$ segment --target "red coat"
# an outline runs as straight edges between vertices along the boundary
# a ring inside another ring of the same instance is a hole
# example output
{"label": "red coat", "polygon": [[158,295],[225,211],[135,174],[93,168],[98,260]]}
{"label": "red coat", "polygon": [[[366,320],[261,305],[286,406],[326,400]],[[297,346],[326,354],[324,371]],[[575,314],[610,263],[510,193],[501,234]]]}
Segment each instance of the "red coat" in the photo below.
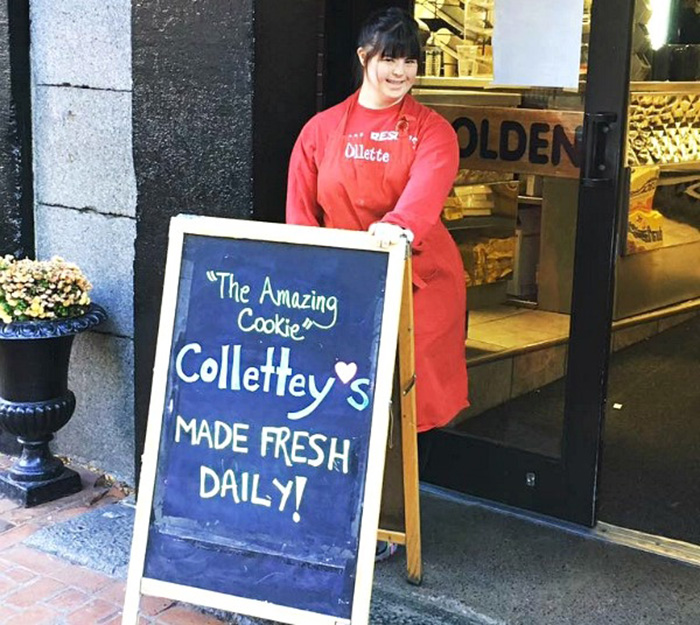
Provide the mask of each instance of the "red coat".
{"label": "red coat", "polygon": [[459,160],[456,133],[445,119],[407,95],[400,103],[386,109],[367,109],[358,104],[356,93],[342,103],[314,116],[302,130],[293,150],[290,162],[286,211],[288,223],[365,231],[375,221],[390,222],[414,232],[413,266],[416,366],[416,394],[418,430],[423,431],[444,425],[468,404],[466,363],[464,355],[466,300],[464,269],[457,247],[440,219],[443,204],[456,176]]}

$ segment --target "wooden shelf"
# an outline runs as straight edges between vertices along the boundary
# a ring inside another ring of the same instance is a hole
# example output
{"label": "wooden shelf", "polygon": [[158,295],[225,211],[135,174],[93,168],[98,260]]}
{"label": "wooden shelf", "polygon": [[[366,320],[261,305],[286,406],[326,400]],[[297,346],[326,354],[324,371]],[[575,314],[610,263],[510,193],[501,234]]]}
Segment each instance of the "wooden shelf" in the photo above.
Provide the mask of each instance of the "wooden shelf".
{"label": "wooden shelf", "polygon": [[452,231],[457,230],[491,228],[493,227],[514,229],[516,225],[514,217],[506,217],[498,215],[492,215],[490,216],[482,216],[464,217],[458,220],[442,220],[447,229]]}
{"label": "wooden shelf", "polygon": [[662,171],[673,170],[685,171],[689,170],[694,171],[700,171],[700,161],[689,161],[691,162],[669,163],[662,163],[658,165]]}
{"label": "wooden shelf", "polygon": [[[541,89],[525,85],[521,86],[501,85],[493,83],[493,78],[489,76],[479,77],[439,77],[419,76],[416,81],[416,86],[464,89],[485,89],[527,92],[528,90]],[[629,82],[630,94],[700,94],[700,81],[692,82],[658,81],[642,81],[638,82]],[[585,81],[581,81],[579,87],[579,93],[585,92]],[[551,91],[562,91],[552,87]],[[574,90],[564,89],[563,91],[576,91]]]}
{"label": "wooden shelf", "polygon": [[453,77],[425,77],[418,80],[411,94],[424,104],[432,105],[477,106],[512,107],[518,107],[522,101],[521,93],[476,88],[466,81],[485,83],[479,79]]}
{"label": "wooden shelf", "polygon": [[628,165],[629,169],[634,169],[642,167],[658,166],[661,171],[700,171],[700,161],[690,161],[686,162],[673,163],[639,164],[632,164]]}
{"label": "wooden shelf", "polygon": [[518,203],[521,204],[536,205],[541,206],[543,202],[543,198],[541,197],[528,196],[522,195],[518,195]]}
{"label": "wooden shelf", "polygon": [[[481,89],[491,87],[493,80],[492,76],[470,77],[453,77],[431,76],[418,76],[415,83],[416,87],[440,88],[447,89]],[[512,89],[509,87],[503,87],[503,89]]]}
{"label": "wooden shelf", "polygon": [[630,90],[631,94],[639,93],[678,94],[696,94],[700,93],[700,81],[681,82],[681,81],[638,81],[630,82]]}

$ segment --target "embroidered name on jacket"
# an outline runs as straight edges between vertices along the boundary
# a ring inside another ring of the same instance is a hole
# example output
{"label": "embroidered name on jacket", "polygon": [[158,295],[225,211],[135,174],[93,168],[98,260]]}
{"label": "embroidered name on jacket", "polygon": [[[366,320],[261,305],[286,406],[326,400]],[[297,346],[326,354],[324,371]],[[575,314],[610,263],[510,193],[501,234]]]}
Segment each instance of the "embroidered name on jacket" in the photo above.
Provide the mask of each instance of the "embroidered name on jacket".
{"label": "embroidered name on jacket", "polygon": [[[393,141],[397,141],[401,134],[397,131],[386,131],[376,132],[374,131],[369,133],[371,140],[376,142]],[[418,139],[415,135],[409,135],[409,139],[411,143],[414,147],[416,146]]]}
{"label": "embroidered name on jacket", "polygon": [[345,158],[349,159],[362,160],[387,163],[390,161],[390,154],[382,149],[380,148],[367,148],[362,144],[347,143],[345,150]]}
{"label": "embroidered name on jacket", "polygon": [[394,141],[398,139],[399,135],[398,131],[384,131],[380,132],[370,132],[370,138],[374,141],[380,142],[383,141]]}
{"label": "embroidered name on jacket", "polygon": [[[347,142],[344,154],[346,159],[363,160],[377,162],[388,163],[391,158],[390,153],[380,148],[368,148],[362,143],[357,143]],[[386,131],[382,132],[370,132],[370,139],[376,141],[396,141],[399,137],[399,133],[395,131]],[[409,135],[409,140],[414,151],[418,141],[417,137]]]}

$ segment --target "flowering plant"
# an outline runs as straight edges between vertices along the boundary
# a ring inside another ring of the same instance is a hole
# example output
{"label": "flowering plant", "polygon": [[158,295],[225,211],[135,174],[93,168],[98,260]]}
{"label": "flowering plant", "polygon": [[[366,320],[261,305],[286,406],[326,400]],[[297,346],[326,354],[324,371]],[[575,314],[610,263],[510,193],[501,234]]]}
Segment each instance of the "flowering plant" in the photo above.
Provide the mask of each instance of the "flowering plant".
{"label": "flowering plant", "polygon": [[0,259],[0,321],[7,323],[18,321],[45,319],[60,319],[80,316],[85,313],[90,302],[88,294],[92,286],[78,267],[56,256],[47,262],[28,259],[17,260],[11,254]]}

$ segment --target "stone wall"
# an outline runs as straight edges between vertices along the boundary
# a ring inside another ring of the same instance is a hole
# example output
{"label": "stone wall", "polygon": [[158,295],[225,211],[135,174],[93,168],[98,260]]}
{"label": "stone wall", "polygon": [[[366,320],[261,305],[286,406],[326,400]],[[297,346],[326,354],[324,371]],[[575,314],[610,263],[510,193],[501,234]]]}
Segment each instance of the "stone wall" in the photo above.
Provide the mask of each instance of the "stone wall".
{"label": "stone wall", "polygon": [[164,4],[138,0],[31,0],[31,34],[36,256],[42,258],[58,254],[81,265],[94,285],[93,299],[107,308],[111,320],[97,331],[76,338],[69,382],[79,401],[73,420],[58,433],[54,450],[95,466],[133,483],[143,442],[170,216],[182,213],[271,220],[283,220],[286,168],[293,141],[304,122],[316,111],[317,68],[323,0],[296,0],[292,5],[270,0],[173,0]]}
{"label": "stone wall", "polygon": [[131,0],[31,0],[31,42],[34,155],[35,226],[37,258],[46,258],[56,254],[79,264],[93,284],[93,300],[106,308],[111,319],[97,331],[76,337],[68,385],[76,394],[78,405],[71,421],[57,435],[54,450],[77,460],[90,463],[128,481],[134,480],[133,339],[133,268],[136,227],[136,188],[132,152]]}

